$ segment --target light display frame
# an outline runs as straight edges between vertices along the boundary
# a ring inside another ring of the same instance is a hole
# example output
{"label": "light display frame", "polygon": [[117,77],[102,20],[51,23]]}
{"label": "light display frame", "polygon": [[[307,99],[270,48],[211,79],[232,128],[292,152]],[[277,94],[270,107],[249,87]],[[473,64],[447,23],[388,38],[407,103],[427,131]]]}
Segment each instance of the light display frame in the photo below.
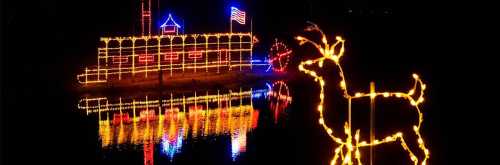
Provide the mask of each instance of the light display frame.
{"label": "light display frame", "polygon": [[[417,164],[425,165],[430,156],[430,152],[427,148],[420,132],[420,130],[423,120],[423,114],[420,109],[419,105],[424,101],[424,93],[426,86],[417,74],[413,74],[414,83],[409,92],[376,92],[374,83],[370,83],[370,92],[364,93],[357,92],[353,95],[349,94],[348,87],[340,62],[345,50],[344,45],[345,40],[341,37],[337,35],[335,44],[329,44],[326,36],[320,28],[313,23],[304,30],[310,32],[317,32],[321,34],[321,45],[307,38],[298,35],[295,39],[299,41],[299,45],[303,45],[307,43],[312,44],[319,52],[323,56],[315,59],[303,61],[299,64],[298,69],[313,78],[320,88],[319,97],[320,101],[316,108],[319,113],[319,123],[323,129],[333,141],[339,145],[335,150],[335,154],[331,162],[332,165],[339,161],[343,164],[362,164],[361,159],[360,148],[365,147],[370,147],[370,153],[373,152],[372,148],[378,145],[392,142],[399,141],[402,148],[408,153],[410,160]],[[376,97],[382,97],[386,98],[391,97],[402,99],[406,99],[418,114],[418,122],[413,127],[413,131],[417,137],[418,147],[422,152],[423,156],[418,158],[406,143],[402,132],[397,132],[382,139],[376,139],[371,133],[370,138],[370,142],[360,141],[360,131],[358,128],[353,135],[351,124],[351,102],[361,98],[370,98],[370,108],[372,113],[374,106],[374,101]],[[305,66],[318,65],[321,69],[325,61],[331,61],[338,67],[340,79],[339,87],[343,90],[343,96],[348,102],[349,121],[344,124],[344,132],[348,138],[343,139],[333,134],[333,129],[326,124],[324,118],[324,108],[325,96],[324,89],[326,85],[323,76],[319,76],[316,72],[306,69]],[[413,98],[416,93],[420,94],[417,98]],[[339,46],[340,50],[336,52]],[[369,163],[373,163],[371,159]]]}
{"label": "light display frame", "polygon": [[[84,73],[77,75],[77,79],[79,83],[84,84],[103,83],[109,80],[121,80],[126,77],[143,77],[147,78],[151,73],[158,74],[159,71],[166,71],[172,78],[177,73],[195,72],[218,73],[234,70],[239,71],[251,70],[255,66],[267,66],[267,63],[254,63],[252,50],[253,48],[253,37],[251,33],[215,33],[213,34],[168,35],[129,37],[105,37],[101,38],[102,47],[98,48],[97,66],[85,69]],[[145,56],[155,59],[151,61],[147,60],[140,61],[140,56]],[[175,60],[171,59],[174,54],[181,59]],[[196,54],[196,58],[189,58],[192,53]],[[201,52],[202,57],[198,58]],[[120,59],[118,63],[116,59]]]}

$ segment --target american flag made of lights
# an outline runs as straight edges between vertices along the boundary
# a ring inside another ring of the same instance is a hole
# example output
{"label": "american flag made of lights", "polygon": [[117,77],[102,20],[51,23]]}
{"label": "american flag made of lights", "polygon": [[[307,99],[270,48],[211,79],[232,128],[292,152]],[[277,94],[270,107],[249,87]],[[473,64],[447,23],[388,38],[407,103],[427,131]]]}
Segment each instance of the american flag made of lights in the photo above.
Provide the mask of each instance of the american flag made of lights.
{"label": "american flag made of lights", "polygon": [[234,20],[240,24],[245,24],[245,12],[243,11],[241,11],[235,7],[231,7],[231,21]]}

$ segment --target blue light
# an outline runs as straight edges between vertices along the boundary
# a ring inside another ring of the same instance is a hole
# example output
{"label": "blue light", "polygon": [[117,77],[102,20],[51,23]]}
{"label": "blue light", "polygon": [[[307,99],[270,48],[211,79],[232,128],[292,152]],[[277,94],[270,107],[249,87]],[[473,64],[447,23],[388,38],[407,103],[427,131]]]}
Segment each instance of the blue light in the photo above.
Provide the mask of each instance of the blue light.
{"label": "blue light", "polygon": [[[176,26],[177,28],[181,28],[181,27],[180,25],[176,23],[171,14],[170,12],[169,15],[167,19],[160,27],[171,26]],[[173,22],[169,24],[169,21]]]}
{"label": "blue light", "polygon": [[237,140],[239,139],[232,139],[231,142],[232,146],[231,144],[231,154],[232,152],[231,156],[233,161],[235,161],[237,156],[238,156],[240,151],[239,150],[239,144]]}
{"label": "blue light", "polygon": [[231,15],[231,12],[235,9],[237,9],[242,8],[242,7],[239,2],[237,2],[231,1],[233,2],[229,2],[228,6],[230,6],[229,8],[229,12]]}
{"label": "blue light", "polygon": [[272,67],[272,65],[268,65],[270,66],[267,68],[265,72],[269,72],[269,71]]}
{"label": "blue light", "polygon": [[256,90],[253,90],[252,93],[252,98],[260,98],[264,96],[265,97],[266,97],[269,90],[267,89],[260,89]]}
{"label": "blue light", "polygon": [[273,90],[272,89],[272,86],[268,83],[266,81],[266,86],[267,86],[269,91]]}
{"label": "blue light", "polygon": [[182,127],[179,131],[177,136],[175,140],[173,141],[169,141],[168,136],[167,134],[163,135],[161,145],[162,143],[162,152],[171,159],[169,160],[172,161],[174,156],[176,153],[180,153],[181,151],[183,140],[184,129],[183,131]]}
{"label": "blue light", "polygon": [[252,61],[252,63],[260,63],[264,61],[259,59],[258,59],[254,59],[250,61]]}

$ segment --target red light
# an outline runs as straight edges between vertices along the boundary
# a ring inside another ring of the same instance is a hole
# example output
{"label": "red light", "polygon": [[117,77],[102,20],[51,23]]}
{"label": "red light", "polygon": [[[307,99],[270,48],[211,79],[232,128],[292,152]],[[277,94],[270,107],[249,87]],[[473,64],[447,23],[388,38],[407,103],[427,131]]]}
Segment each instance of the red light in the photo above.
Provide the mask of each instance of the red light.
{"label": "red light", "polygon": [[152,55],[141,54],[140,56],[139,54],[139,62],[143,63],[148,62],[153,62],[154,60],[154,56]]}
{"label": "red light", "polygon": [[179,58],[179,56],[177,52],[168,52],[164,54],[164,60],[171,61],[177,61]]}
{"label": "red light", "polygon": [[112,62],[115,64],[123,64],[128,62],[128,57],[114,56],[112,58]]}
{"label": "red light", "polygon": [[202,57],[202,52],[200,51],[190,51],[188,55],[188,58],[193,59],[201,59]]}
{"label": "red light", "polygon": [[113,121],[112,121],[114,125],[117,125],[121,123],[121,122],[126,123],[132,122],[131,121],[129,116],[126,112],[125,114],[114,114],[113,117]]}
{"label": "red light", "polygon": [[155,112],[154,110],[143,110],[145,111],[141,111],[140,114],[140,120],[143,121],[147,121],[152,120],[156,117]]}
{"label": "red light", "polygon": [[175,34],[176,32],[176,27],[174,26],[166,26],[163,28],[163,32],[167,34]]}

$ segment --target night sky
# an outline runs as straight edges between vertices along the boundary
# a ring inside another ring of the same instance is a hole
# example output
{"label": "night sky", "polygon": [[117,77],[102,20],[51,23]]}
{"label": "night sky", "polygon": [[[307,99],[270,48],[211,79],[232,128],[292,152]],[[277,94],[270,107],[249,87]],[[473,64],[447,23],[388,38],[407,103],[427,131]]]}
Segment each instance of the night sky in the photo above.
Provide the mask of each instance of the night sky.
{"label": "night sky", "polygon": [[[467,155],[464,144],[456,145],[472,138],[473,127],[466,130],[466,136],[460,136],[464,131],[461,127],[469,127],[466,121],[459,119],[470,108],[464,105],[457,105],[457,102],[466,102],[462,96],[468,89],[463,89],[459,77],[473,75],[464,68],[460,55],[454,53],[458,47],[446,41],[452,36],[463,34],[451,32],[447,23],[456,19],[444,11],[440,4],[434,2],[418,1],[405,2],[393,0],[322,1],[318,0],[294,1],[272,1],[262,0],[256,1],[218,0],[211,1],[179,0],[166,0],[161,2],[161,12],[154,13],[154,22],[153,27],[157,28],[170,12],[181,21],[186,33],[219,32],[229,31],[229,5],[233,4],[248,12],[253,18],[254,32],[261,41],[261,45],[256,48],[256,54],[263,54],[268,50],[267,45],[275,38],[283,39],[297,52],[311,50],[298,46],[292,37],[304,33],[303,29],[308,21],[318,24],[332,41],[335,35],[342,35],[346,40],[345,68],[350,74],[352,88],[365,89],[371,80],[381,82],[406,83],[411,73],[418,72],[429,85],[425,108],[427,114],[425,123],[430,131],[426,138],[431,148],[431,164],[455,164],[457,155]],[[91,132],[83,132],[93,121],[73,120],[77,114],[71,112],[73,103],[66,98],[76,96],[75,87],[76,75],[84,67],[95,63],[96,47],[99,37],[139,34],[139,0],[96,0],[74,1],[41,0],[39,1],[12,1],[2,2],[2,93],[2,164],[16,164],[78,161],[73,163],[95,163],[95,146],[90,146],[84,142],[75,142],[95,135]],[[292,66],[307,57],[297,56],[292,59]]]}

